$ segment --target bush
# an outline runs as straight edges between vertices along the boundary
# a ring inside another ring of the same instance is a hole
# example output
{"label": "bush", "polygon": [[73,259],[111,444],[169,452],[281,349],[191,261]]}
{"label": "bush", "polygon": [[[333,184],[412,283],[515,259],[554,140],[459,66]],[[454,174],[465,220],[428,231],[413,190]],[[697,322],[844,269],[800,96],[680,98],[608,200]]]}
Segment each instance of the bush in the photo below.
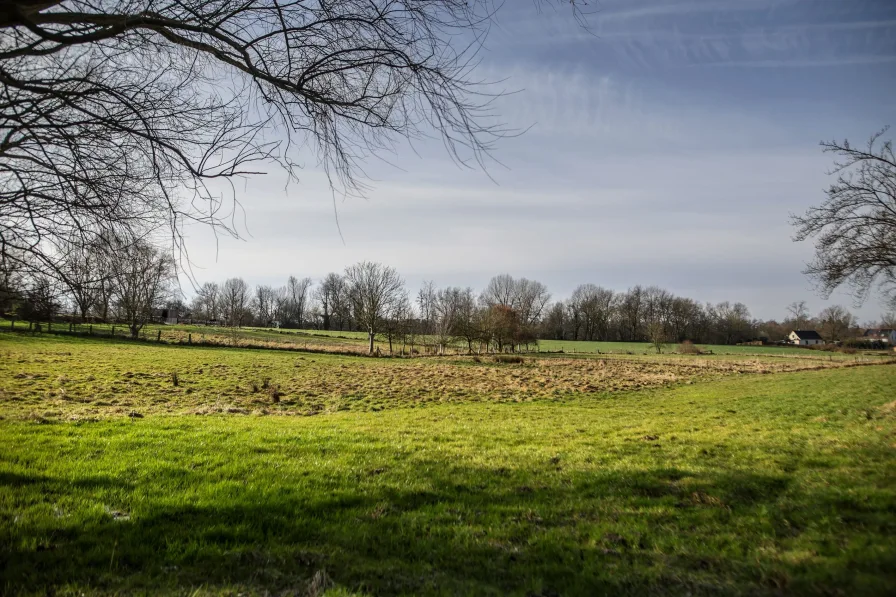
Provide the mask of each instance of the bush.
{"label": "bush", "polygon": [[703,354],[702,350],[697,346],[693,344],[690,340],[686,340],[681,342],[677,351],[681,354]]}
{"label": "bush", "polygon": [[516,355],[496,355],[493,360],[498,363],[513,364],[518,364],[524,362],[524,358],[520,356]]}

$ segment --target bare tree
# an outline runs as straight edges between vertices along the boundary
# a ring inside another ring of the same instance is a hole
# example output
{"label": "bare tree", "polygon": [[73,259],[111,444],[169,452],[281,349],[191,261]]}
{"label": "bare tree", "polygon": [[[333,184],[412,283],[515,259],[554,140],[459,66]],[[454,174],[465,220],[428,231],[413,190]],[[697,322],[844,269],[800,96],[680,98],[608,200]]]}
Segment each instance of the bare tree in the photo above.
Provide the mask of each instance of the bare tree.
{"label": "bare tree", "polygon": [[340,274],[331,272],[323,279],[315,292],[315,297],[320,308],[322,321],[322,329],[330,330],[334,322],[338,321],[340,330],[346,316],[346,281]]}
{"label": "bare tree", "polygon": [[522,324],[530,329],[534,329],[540,319],[545,308],[550,300],[551,295],[547,288],[542,282],[522,278],[517,281],[517,304],[516,308],[520,316]]}
{"label": "bare tree", "polygon": [[468,352],[473,353],[473,344],[480,338],[482,333],[481,326],[481,315],[482,311],[477,305],[477,298],[472,288],[468,287],[462,290],[458,298],[458,303],[455,315],[455,324],[454,335],[467,343]]}
{"label": "bare tree", "polygon": [[879,325],[880,328],[887,329],[896,329],[896,311],[891,311],[881,315]]}
{"label": "bare tree", "polygon": [[99,266],[99,260],[109,257],[104,252],[102,247],[82,245],[78,242],[64,242],[60,244],[62,250],[58,269],[59,277],[67,288],[72,301],[78,310],[82,322],[86,320],[88,314],[98,299],[98,288],[101,281],[102,270]]}
{"label": "bare tree", "polygon": [[112,261],[112,278],[114,289],[114,303],[119,318],[125,321],[133,338],[137,338],[144,325],[151,320],[154,309],[160,308],[171,295],[171,290],[175,277],[175,263],[171,256],[146,243],[135,243],[128,246],[126,250],[118,251]]}
{"label": "bare tree", "polygon": [[249,306],[251,299],[249,287],[247,283],[241,278],[230,278],[224,284],[221,291],[221,300],[222,312],[227,320],[227,325],[231,327],[242,327],[244,320],[249,312]]}
{"label": "bare tree", "polygon": [[312,283],[312,279],[307,277],[299,279],[291,275],[288,279],[285,291],[285,314],[285,318],[289,325],[293,325],[301,327],[306,318]]}
{"label": "bare tree", "polygon": [[268,326],[272,324],[275,310],[276,293],[273,287],[266,285],[257,285],[255,291],[255,295],[252,301],[252,310],[256,315],[258,322],[261,326]]}
{"label": "bare tree", "polygon": [[666,321],[659,315],[655,315],[646,321],[645,326],[645,330],[649,341],[659,355],[661,354],[664,347],[668,341],[669,336],[668,334]]}
{"label": "bare tree", "polygon": [[840,341],[844,338],[844,334],[852,327],[856,325],[856,318],[846,309],[839,305],[832,305],[821,311],[818,316],[822,336],[826,342],[831,343]]}
{"label": "bare tree", "polygon": [[406,342],[412,329],[413,315],[413,307],[407,292],[403,289],[396,301],[391,302],[385,317],[382,319],[381,334],[387,343],[390,356],[394,353],[394,347],[395,343],[401,341],[403,354]]}
{"label": "bare tree", "polygon": [[220,318],[222,298],[222,291],[219,285],[213,282],[207,282],[200,287],[192,302],[193,318],[208,321],[216,321]]}
{"label": "bare tree", "polygon": [[544,284],[524,278],[516,279],[507,274],[501,274],[492,278],[480,297],[483,305],[490,307],[502,306],[513,310],[517,319],[515,323],[530,331],[534,330],[551,296]]}
{"label": "bare tree", "polygon": [[822,293],[827,297],[836,287],[846,284],[852,287],[860,301],[876,286],[896,305],[896,159],[891,140],[883,141],[882,136],[889,130],[886,128],[872,136],[866,147],[861,149],[851,146],[848,141],[822,143],[823,150],[838,155],[832,174],[838,174],[837,181],[826,191],[827,199],[818,207],[811,208],[802,217],[792,216],[792,223],[797,229],[795,240],[815,239],[815,259],[807,266],[806,273],[819,282]]}
{"label": "bare tree", "polygon": [[433,304],[434,324],[433,330],[440,354],[444,354],[446,347],[452,343],[460,327],[459,322],[460,312],[463,307],[462,303],[465,299],[465,291],[458,287],[449,287],[439,290],[436,294]]}
{"label": "bare tree", "polygon": [[480,299],[484,305],[491,306],[500,305],[513,308],[517,299],[517,282],[513,277],[508,274],[502,274],[493,277],[480,295]]}
{"label": "bare tree", "polygon": [[374,352],[374,339],[380,331],[389,315],[395,311],[405,296],[404,282],[395,269],[378,263],[364,261],[345,268],[345,278],[354,319],[368,334],[370,354]]}
{"label": "bare tree", "polygon": [[363,189],[359,164],[373,152],[390,149],[397,140],[436,132],[459,164],[477,164],[506,131],[490,117],[488,92],[472,73],[476,54],[490,26],[494,6],[489,0],[330,0],[322,2],[251,0],[174,0],[170,1],[8,0],[0,13],[0,198],[5,214],[0,223],[0,249],[15,257],[21,251],[34,255],[37,264],[55,271],[58,239],[83,236],[85,244],[99,238],[139,238],[142,231],[168,225],[178,246],[184,221],[201,221],[235,234],[229,204],[208,182],[255,174],[274,161],[295,176],[300,148],[309,145],[336,188],[352,193]]}
{"label": "bare tree", "polygon": [[421,334],[430,335],[434,332],[436,313],[437,290],[433,281],[424,281],[421,286],[418,292],[416,301],[419,309]]}
{"label": "bare tree", "polygon": [[789,321],[795,330],[801,330],[806,329],[810,320],[810,316],[808,307],[806,301],[802,300],[800,301],[796,301],[787,306],[787,310],[790,317]]}

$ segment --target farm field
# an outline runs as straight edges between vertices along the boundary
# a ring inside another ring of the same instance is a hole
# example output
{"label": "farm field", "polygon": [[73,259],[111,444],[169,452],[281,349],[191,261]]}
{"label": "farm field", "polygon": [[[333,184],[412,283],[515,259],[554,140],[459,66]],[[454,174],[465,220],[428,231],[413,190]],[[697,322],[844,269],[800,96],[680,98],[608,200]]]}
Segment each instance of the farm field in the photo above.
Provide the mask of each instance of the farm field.
{"label": "farm field", "polygon": [[824,353],[810,360],[737,355],[530,356],[517,363],[465,356],[419,359],[386,359],[0,333],[0,591],[7,594],[460,595],[892,594],[896,587],[896,364],[868,365]]}

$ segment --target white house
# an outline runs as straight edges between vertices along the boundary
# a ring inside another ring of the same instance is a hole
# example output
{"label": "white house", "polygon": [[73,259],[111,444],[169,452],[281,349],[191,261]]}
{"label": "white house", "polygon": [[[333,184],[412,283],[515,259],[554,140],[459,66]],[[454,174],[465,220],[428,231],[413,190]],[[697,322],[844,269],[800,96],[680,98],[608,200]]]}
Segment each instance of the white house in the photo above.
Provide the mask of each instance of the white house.
{"label": "white house", "polygon": [[789,338],[790,343],[796,345],[808,346],[822,344],[825,342],[820,335],[814,330],[795,330],[790,333]]}

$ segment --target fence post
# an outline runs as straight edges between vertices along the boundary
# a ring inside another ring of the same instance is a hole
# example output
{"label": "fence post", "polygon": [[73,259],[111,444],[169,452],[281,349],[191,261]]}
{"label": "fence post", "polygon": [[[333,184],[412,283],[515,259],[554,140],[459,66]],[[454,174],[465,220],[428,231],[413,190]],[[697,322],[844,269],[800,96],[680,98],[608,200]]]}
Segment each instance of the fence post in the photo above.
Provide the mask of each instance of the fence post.
{"label": "fence post", "polygon": [[114,337],[115,335],[115,325],[112,325],[111,332],[111,336]]}
{"label": "fence post", "polygon": [[47,327],[48,334],[52,332],[52,323],[53,322],[49,321]]}
{"label": "fence post", "polygon": [[89,335],[92,335],[92,324],[89,325],[89,329],[88,331]]}
{"label": "fence post", "polygon": [[159,329],[157,335],[157,342],[161,342],[161,329]]}
{"label": "fence post", "polygon": [[15,320],[13,316],[10,322],[11,324],[11,328],[9,329],[14,329]]}
{"label": "fence post", "polygon": [[192,334],[190,333],[188,333],[188,344],[192,345]]}

